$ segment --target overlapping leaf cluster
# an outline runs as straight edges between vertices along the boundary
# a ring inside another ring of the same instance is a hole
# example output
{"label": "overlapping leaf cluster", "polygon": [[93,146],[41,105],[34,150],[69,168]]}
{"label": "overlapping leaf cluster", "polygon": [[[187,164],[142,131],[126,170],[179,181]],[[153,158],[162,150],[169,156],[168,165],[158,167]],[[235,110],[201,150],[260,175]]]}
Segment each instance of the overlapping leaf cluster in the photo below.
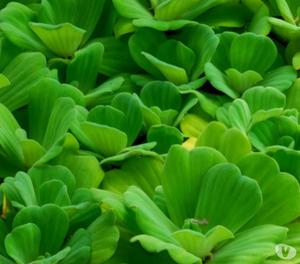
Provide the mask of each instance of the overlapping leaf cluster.
{"label": "overlapping leaf cluster", "polygon": [[[300,264],[300,116],[300,80],[297,73],[300,68],[300,1],[293,0],[42,0],[1,0],[0,5],[0,202],[1,207],[0,230],[0,264],[121,264],[149,263],[212,264]],[[295,257],[276,250],[278,244],[287,244],[299,251]]]}

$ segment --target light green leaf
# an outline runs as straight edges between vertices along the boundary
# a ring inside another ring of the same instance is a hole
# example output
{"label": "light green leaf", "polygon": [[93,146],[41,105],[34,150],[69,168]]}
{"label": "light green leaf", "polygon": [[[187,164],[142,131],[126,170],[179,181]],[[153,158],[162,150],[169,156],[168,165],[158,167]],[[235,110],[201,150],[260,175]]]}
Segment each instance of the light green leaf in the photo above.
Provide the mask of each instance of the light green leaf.
{"label": "light green leaf", "polygon": [[246,135],[242,133],[239,129],[235,128],[231,128],[229,129],[224,125],[222,123],[213,121],[206,127],[200,135],[196,144],[198,146],[206,146],[214,148],[218,150],[226,157],[228,161],[232,162],[236,162],[244,156],[251,152],[251,145]]}
{"label": "light green leaf", "polygon": [[67,23],[56,25],[51,25],[40,23],[36,23],[30,22],[30,26],[33,31],[50,50],[57,55],[66,58],[73,55],[80,45],[82,43],[83,37],[86,31],[71,24]]}

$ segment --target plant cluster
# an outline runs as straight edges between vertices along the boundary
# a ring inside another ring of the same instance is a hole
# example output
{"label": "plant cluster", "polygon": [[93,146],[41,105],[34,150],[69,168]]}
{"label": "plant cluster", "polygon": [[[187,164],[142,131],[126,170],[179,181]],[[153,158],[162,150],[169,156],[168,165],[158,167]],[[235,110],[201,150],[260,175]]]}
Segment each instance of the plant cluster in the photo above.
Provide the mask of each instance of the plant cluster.
{"label": "plant cluster", "polygon": [[[172,264],[300,264],[300,92],[300,0],[108,0],[0,0],[0,264]],[[281,252],[277,247],[282,244],[291,246],[296,252]]]}

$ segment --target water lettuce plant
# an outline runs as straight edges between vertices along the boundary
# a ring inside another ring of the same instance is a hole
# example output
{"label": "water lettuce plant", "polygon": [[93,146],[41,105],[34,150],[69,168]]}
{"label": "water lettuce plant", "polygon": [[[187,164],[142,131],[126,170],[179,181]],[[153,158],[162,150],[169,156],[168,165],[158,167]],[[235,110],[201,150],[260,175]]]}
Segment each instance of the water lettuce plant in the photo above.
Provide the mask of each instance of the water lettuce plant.
{"label": "water lettuce plant", "polygon": [[293,0],[82,0],[1,0],[0,8],[0,263],[7,264],[228,264],[300,264],[300,139],[299,18],[300,2]]}

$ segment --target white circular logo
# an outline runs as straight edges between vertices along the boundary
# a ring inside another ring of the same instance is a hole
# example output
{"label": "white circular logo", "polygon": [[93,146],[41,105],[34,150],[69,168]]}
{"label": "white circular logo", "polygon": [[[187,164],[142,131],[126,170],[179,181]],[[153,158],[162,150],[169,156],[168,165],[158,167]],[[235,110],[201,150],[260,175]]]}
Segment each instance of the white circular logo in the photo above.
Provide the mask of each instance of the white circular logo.
{"label": "white circular logo", "polygon": [[296,255],[297,254],[297,250],[293,247],[286,244],[277,244],[275,247],[275,251],[278,257],[283,260],[289,260],[293,259]]}

